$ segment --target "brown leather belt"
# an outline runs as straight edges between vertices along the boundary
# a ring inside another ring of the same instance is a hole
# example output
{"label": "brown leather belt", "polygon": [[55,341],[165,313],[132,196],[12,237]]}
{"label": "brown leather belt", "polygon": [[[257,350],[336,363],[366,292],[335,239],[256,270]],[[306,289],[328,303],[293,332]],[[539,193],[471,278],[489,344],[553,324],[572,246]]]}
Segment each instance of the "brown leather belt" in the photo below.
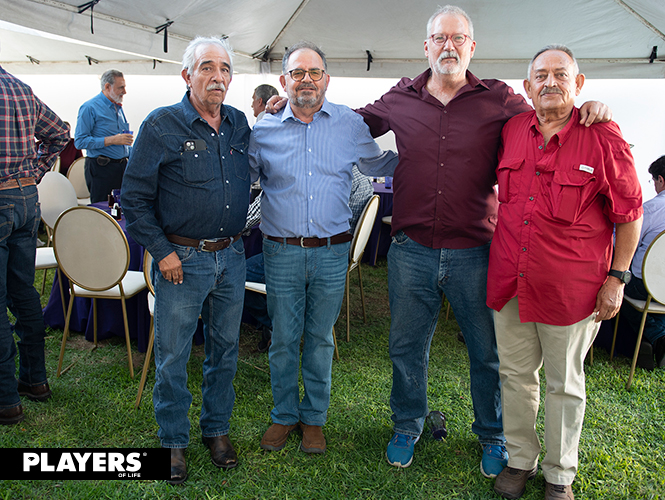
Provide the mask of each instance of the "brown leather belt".
{"label": "brown leather belt", "polygon": [[345,243],[351,241],[353,237],[349,232],[344,232],[328,238],[304,237],[291,237],[287,238],[271,236],[265,236],[268,240],[279,242],[286,242],[287,244],[299,246],[306,248],[312,248],[326,246],[329,240],[331,244],[336,244]]}
{"label": "brown leather belt", "polygon": [[167,234],[166,237],[170,242],[180,245],[193,247],[198,249],[200,247],[202,251],[209,252],[213,252],[226,249],[235,241],[239,240],[241,236],[241,232],[239,234],[230,238],[223,238],[211,240],[207,239],[198,240],[179,236],[174,234]]}
{"label": "brown leather belt", "polygon": [[26,178],[14,179],[3,182],[0,183],[0,190],[12,189],[22,187],[36,185],[36,181],[34,178],[28,177]]}

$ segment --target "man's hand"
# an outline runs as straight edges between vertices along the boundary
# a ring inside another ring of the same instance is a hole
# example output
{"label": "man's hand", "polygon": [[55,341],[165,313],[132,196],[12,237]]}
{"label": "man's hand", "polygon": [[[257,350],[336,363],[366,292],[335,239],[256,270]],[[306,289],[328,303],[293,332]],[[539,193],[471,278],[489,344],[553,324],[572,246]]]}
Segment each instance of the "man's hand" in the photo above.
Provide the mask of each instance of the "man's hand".
{"label": "man's hand", "polygon": [[608,277],[598,293],[594,313],[597,313],[595,320],[596,323],[604,320],[608,320],[614,317],[620,309],[622,303],[624,292],[624,284],[618,278],[612,277]]}
{"label": "man's hand", "polygon": [[132,134],[115,134],[117,135],[105,137],[104,142],[104,146],[114,145],[131,146],[134,138]]}
{"label": "man's hand", "polygon": [[165,279],[175,284],[181,284],[183,281],[183,273],[181,263],[175,251],[174,251],[159,262],[159,269]]}
{"label": "man's hand", "polygon": [[281,110],[285,106],[288,101],[287,97],[273,96],[267,101],[265,111],[270,114],[274,114]]}
{"label": "man's hand", "polygon": [[580,116],[581,118],[579,123],[588,127],[594,123],[605,122],[611,121],[612,117],[612,111],[607,105],[598,101],[587,101],[580,107]]}

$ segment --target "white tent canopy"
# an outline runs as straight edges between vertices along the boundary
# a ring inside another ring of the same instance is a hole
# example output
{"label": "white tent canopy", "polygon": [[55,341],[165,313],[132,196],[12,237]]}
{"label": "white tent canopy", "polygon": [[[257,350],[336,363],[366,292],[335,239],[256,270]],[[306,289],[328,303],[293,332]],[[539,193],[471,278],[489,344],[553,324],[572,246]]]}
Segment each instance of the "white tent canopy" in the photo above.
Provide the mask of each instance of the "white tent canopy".
{"label": "white tent canopy", "polygon": [[[69,74],[100,73],[112,66],[128,74],[179,74],[181,57],[188,42],[197,35],[228,37],[236,52],[235,69],[237,73],[280,73],[283,48],[303,39],[316,43],[326,52],[331,75],[355,77],[385,77],[414,76],[427,67],[423,49],[426,21],[441,2],[437,0],[251,0],[0,0],[0,35],[0,64],[11,73]],[[550,43],[565,43],[575,52],[584,73],[591,78],[665,78],[665,0],[461,0],[456,4],[465,9],[474,21],[477,48],[470,69],[480,77],[523,78],[528,61],[539,48]],[[168,52],[164,51],[165,33],[156,31],[166,24]],[[92,7],[79,14],[85,4]]]}

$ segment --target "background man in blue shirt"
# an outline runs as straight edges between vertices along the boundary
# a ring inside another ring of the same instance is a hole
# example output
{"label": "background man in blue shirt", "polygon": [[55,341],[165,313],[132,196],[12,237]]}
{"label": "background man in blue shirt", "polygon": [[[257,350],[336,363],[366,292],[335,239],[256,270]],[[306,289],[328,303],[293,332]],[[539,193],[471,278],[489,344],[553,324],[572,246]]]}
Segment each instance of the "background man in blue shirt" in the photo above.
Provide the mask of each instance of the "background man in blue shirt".
{"label": "background man in blue shirt", "polygon": [[105,200],[113,189],[120,189],[133,137],[122,108],[122,100],[126,93],[124,76],[119,70],[110,69],[103,73],[101,80],[102,92],[83,104],[79,110],[75,135],[75,146],[79,149],[86,149],[85,175],[92,203]]}
{"label": "background man in blue shirt", "polygon": [[[302,42],[289,48],[283,57],[281,83],[288,95],[289,105],[275,115],[266,116],[256,124],[250,143],[250,163],[253,180],[260,176],[263,195],[261,210],[268,311],[273,323],[273,333],[269,356],[274,407],[271,413],[273,423],[261,440],[261,448],[275,451],[283,448],[290,433],[300,424],[303,434],[301,450],[308,453],[325,453],[326,443],[321,428],[325,424],[330,396],[332,358],[334,349],[332,329],[341,308],[351,235],[348,230],[351,213],[349,206],[353,164],[367,159],[371,163],[397,163],[394,153],[382,154],[361,117],[347,107],[329,103],[325,98],[329,77],[324,53],[313,44]],[[302,373],[304,396],[300,402],[298,383],[300,344],[303,333]]]}
{"label": "background man in blue shirt", "polygon": [[247,149],[250,131],[244,113],[223,104],[233,74],[232,52],[226,41],[214,38],[195,38],[184,52],[182,73],[189,89],[180,103],[153,111],[141,126],[123,182],[122,202],[130,235],[154,257],[152,276],[156,293],[154,314],[156,379],[153,400],[161,445],[171,449],[171,484],[181,484],[187,477],[184,450],[188,445],[190,424],[187,416],[192,400],[187,384],[187,364],[199,316],[203,319],[206,358],[203,364],[202,404],[200,420],[201,433],[215,466],[226,469],[237,466],[236,454],[227,435],[235,397],[233,382],[237,365],[239,332],[243,303],[245,275],[244,247],[240,236],[248,209],[250,187]]}

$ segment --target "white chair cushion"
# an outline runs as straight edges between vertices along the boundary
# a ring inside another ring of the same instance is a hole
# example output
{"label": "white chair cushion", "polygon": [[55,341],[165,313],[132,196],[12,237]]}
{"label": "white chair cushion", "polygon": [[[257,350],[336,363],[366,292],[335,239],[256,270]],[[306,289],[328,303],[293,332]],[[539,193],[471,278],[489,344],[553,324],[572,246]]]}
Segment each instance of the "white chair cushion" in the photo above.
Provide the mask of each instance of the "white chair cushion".
{"label": "white chair cushion", "polygon": [[[133,296],[147,286],[145,280],[144,275],[142,271],[127,271],[126,276],[122,279],[122,283],[126,298]],[[74,291],[77,296],[86,297],[111,298],[120,298],[120,287],[117,285],[107,290],[101,291],[93,291],[74,285]]]}
{"label": "white chair cushion", "polygon": [[53,247],[41,247],[37,248],[35,264],[35,269],[48,269],[57,267],[57,263]]}
{"label": "white chair cushion", "polygon": [[266,286],[264,283],[252,282],[246,282],[245,287],[248,290],[259,293],[266,294]]}
{"label": "white chair cushion", "polygon": [[148,293],[147,298],[148,304],[148,308],[151,315],[152,317],[154,314],[154,310],[155,298],[153,294],[152,293]]}
{"label": "white chair cushion", "polygon": [[91,204],[91,199],[89,198],[79,198],[78,201],[78,205],[81,206],[87,206]]}
{"label": "white chair cushion", "polygon": [[[665,314],[665,305],[662,304],[652,299],[649,307],[648,312],[653,313],[661,313]],[[628,302],[632,305],[637,309],[643,311],[647,301],[631,298],[633,297],[624,296],[624,300]]]}

